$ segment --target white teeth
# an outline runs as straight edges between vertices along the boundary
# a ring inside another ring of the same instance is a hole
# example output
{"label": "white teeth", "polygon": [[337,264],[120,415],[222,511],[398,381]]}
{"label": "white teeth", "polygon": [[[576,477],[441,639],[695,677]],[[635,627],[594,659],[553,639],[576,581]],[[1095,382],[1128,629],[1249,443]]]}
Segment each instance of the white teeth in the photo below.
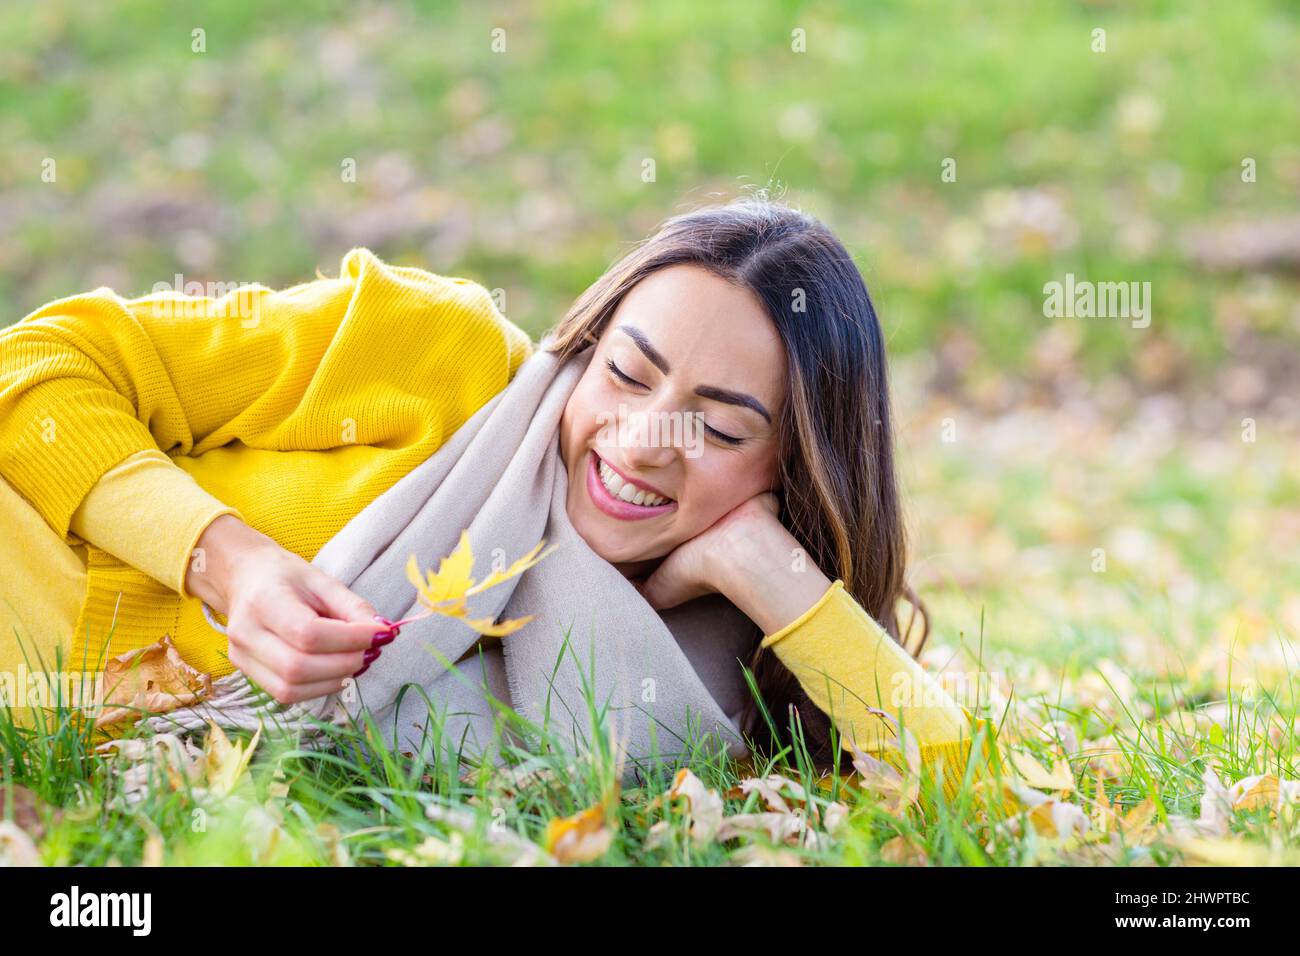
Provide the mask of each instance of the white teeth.
{"label": "white teeth", "polygon": [[627,482],[605,463],[598,459],[598,472],[602,482],[612,495],[626,502],[647,507],[657,506],[666,503],[670,500],[639,488],[631,483]]}
{"label": "white teeth", "polygon": [[606,486],[613,494],[617,495],[625,483],[621,477],[610,468],[602,463],[600,472],[602,480]]}

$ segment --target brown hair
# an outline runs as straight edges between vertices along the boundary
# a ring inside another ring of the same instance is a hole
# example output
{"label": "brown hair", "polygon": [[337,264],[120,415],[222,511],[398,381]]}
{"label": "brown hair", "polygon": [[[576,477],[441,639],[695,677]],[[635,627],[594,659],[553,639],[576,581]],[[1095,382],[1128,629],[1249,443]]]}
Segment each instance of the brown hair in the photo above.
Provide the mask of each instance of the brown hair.
{"label": "brown hair", "polygon": [[[904,582],[906,544],[893,457],[892,423],[884,339],[867,288],[848,252],[826,226],[810,216],[774,201],[745,199],[672,217],[589,287],[548,335],[548,349],[565,359],[598,340],[626,293],[651,273],[674,264],[695,264],[753,292],[765,306],[785,346],[789,364],[789,394],[780,423],[780,520],[803,546],[809,559],[833,580],[839,578],[862,607],[904,647],[919,611],[922,631],[912,654],[923,648],[930,627],[922,605]],[[796,708],[810,755],[818,769],[847,764],[847,754],[831,752],[829,718],[813,705],[792,674],[771,653],[758,647],[758,627],[750,666],[763,699],[776,724],[776,740],[751,699],[743,718],[744,730],[769,754],[790,741],[790,707]],[[898,604],[905,597],[913,606],[905,634],[900,634]]]}

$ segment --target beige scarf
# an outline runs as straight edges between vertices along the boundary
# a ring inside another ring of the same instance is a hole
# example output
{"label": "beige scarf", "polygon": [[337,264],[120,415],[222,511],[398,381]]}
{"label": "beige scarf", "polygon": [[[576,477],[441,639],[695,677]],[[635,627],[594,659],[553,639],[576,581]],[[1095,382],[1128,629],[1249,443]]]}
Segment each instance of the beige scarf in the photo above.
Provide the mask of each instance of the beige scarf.
{"label": "beige scarf", "polygon": [[[470,600],[472,617],[533,617],[532,621],[505,639],[484,639],[458,621],[435,615],[406,625],[371,668],[342,693],[287,707],[257,696],[239,671],[215,683],[216,695],[203,705],[148,719],[154,730],[196,729],[210,718],[225,726],[310,730],[316,721],[358,717],[364,707],[396,749],[427,754],[434,747],[502,762],[497,738],[530,747],[538,743],[532,734],[499,734],[488,694],[548,731],[576,756],[589,747],[597,731],[608,740],[611,730],[628,757],[626,776],[636,763],[658,757],[671,760],[702,746],[744,756],[739,715],[751,695],[741,672],[757,632],[750,620],[721,595],[711,595],[663,612],[655,611],[616,568],[593,552],[571,525],[566,511],[567,475],[559,453],[558,427],[565,404],[591,359],[591,346],[564,364],[542,344],[507,387],[484,406],[435,453],[360,512],[323,547],[311,563],[341,580],[393,621],[421,611],[404,569],[411,553],[423,568],[435,568],[467,528],[475,557],[475,578],[524,554],[542,539],[559,548],[521,575]],[[592,725],[590,708],[603,715],[603,729]]]}

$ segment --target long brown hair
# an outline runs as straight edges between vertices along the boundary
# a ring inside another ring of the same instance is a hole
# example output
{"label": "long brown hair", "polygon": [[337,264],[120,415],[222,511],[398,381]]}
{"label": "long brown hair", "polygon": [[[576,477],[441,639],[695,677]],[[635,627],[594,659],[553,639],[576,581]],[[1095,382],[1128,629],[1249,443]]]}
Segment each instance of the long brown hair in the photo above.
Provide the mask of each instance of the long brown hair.
{"label": "long brown hair", "polygon": [[[849,253],[827,227],[809,215],[766,199],[744,199],[672,217],[590,286],[549,334],[548,349],[566,359],[596,341],[629,291],[645,277],[667,266],[692,263],[753,292],[766,308],[784,344],[789,363],[789,394],[780,423],[780,520],[802,545],[809,559],[831,579],[842,579],[850,595],[904,647],[920,611],[920,640],[909,650],[918,654],[930,630],[922,605],[904,583],[906,543],[893,456],[892,422],[884,339],[868,290]],[[751,699],[743,717],[744,731],[769,754],[790,742],[791,707],[796,708],[810,757],[818,769],[845,765],[848,754],[831,752],[829,718],[813,705],[792,674],[770,652],[757,647],[762,636],[756,626],[751,671],[778,731],[774,736]],[[899,599],[913,603],[906,632],[900,632]]]}

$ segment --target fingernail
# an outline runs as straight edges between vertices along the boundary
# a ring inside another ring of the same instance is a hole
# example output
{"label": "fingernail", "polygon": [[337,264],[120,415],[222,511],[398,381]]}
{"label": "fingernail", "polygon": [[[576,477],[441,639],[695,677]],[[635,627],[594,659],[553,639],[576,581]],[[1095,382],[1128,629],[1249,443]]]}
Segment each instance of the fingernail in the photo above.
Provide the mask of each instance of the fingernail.
{"label": "fingernail", "polygon": [[363,664],[367,666],[380,656],[381,650],[373,647],[370,649],[365,651],[363,655]]}
{"label": "fingernail", "polygon": [[395,631],[391,630],[377,632],[372,639],[372,649],[381,647],[393,641],[397,635]]}
{"label": "fingernail", "polygon": [[362,675],[369,667],[371,665],[367,663],[352,675],[354,678]]}

